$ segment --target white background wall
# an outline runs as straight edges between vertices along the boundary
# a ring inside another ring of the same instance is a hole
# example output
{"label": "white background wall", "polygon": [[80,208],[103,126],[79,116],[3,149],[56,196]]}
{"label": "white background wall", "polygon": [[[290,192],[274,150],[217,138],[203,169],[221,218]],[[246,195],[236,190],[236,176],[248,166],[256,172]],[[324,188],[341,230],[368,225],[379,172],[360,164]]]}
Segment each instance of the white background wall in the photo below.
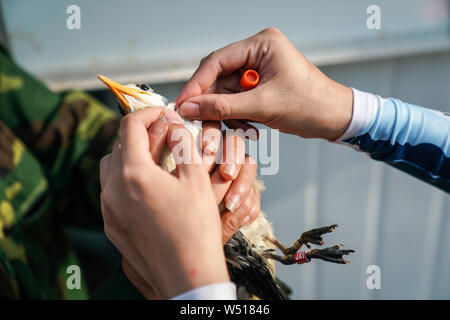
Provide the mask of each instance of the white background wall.
{"label": "white background wall", "polygon": [[[448,28],[448,0],[343,0],[339,1],[327,0],[308,1],[304,0],[246,0],[210,1],[204,0],[172,1],[70,0],[51,1],[2,0],[6,24],[12,49],[17,59],[29,70],[47,82],[54,89],[65,89],[73,86],[86,88],[101,87],[100,82],[94,77],[98,72],[125,81],[144,79],[153,83],[184,80],[191,74],[201,58],[213,50],[219,48],[239,39],[245,38],[269,26],[279,27],[314,63],[326,64],[364,59],[395,54],[409,54],[416,51],[430,51],[449,47]],[[368,30],[366,26],[367,6],[377,4],[381,7],[382,30]],[[81,30],[70,30],[66,28],[67,6],[77,4],[81,10]]]}
{"label": "white background wall", "polygon": [[[399,98],[405,101],[450,112],[450,71],[449,8],[448,1],[230,1],[224,2],[202,1],[168,1],[160,2],[126,1],[76,1],[82,7],[82,29],[76,32],[65,29],[65,8],[74,1],[27,3],[9,0],[2,2],[12,48],[17,59],[28,69],[44,80],[54,89],[64,89],[68,87],[93,88],[98,85],[93,76],[98,72],[126,81],[138,79],[158,84],[153,87],[173,99],[202,56],[217,48],[250,35],[268,26],[278,26],[313,61],[321,65],[323,71],[335,80],[362,90]],[[395,169],[372,160],[344,146],[280,135],[280,169],[277,175],[264,177],[268,189],[263,195],[263,208],[272,220],[279,239],[286,244],[292,243],[301,232],[313,227],[337,223],[341,226],[325,238],[328,244],[342,243],[356,251],[350,258],[351,264],[344,266],[315,261],[307,265],[278,266],[278,275],[294,289],[293,298],[381,298],[385,299],[450,298],[450,199],[448,195]],[[369,4],[379,4],[382,10],[382,31],[370,31],[365,27],[366,9]],[[382,290],[369,291],[366,287],[366,267],[372,264],[380,265],[382,273]]]}

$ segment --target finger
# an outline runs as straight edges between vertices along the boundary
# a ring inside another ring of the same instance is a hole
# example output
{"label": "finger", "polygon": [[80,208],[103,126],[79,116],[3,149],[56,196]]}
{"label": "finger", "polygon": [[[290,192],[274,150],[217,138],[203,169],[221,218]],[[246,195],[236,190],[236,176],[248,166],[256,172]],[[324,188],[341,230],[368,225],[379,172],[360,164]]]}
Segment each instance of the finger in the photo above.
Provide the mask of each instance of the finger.
{"label": "finger", "polygon": [[261,211],[261,207],[260,198],[252,189],[247,197],[252,197],[253,199],[253,205],[248,214],[243,220],[241,223],[241,226],[246,226],[250,224],[256,220],[260,214]]}
{"label": "finger", "polygon": [[236,93],[244,91],[240,86],[241,72],[236,71],[231,74],[227,76],[223,76],[218,79],[217,80],[216,84],[214,87],[214,91],[207,90],[205,93],[223,93],[227,94]]}
{"label": "finger", "polygon": [[259,138],[259,133],[258,129],[254,126],[250,124],[245,121],[241,120],[229,119],[231,120],[225,120],[223,121],[226,126],[231,129],[241,129],[245,132],[245,137],[253,141],[257,141]]}
{"label": "finger", "polygon": [[155,163],[159,163],[160,157],[164,149],[166,141],[166,137],[168,129],[168,122],[163,118],[157,120],[153,123],[151,125],[148,132],[150,147],[150,152]]}
{"label": "finger", "polygon": [[123,166],[122,162],[122,158],[121,154],[123,149],[119,139],[117,139],[114,144],[113,146],[108,165],[108,172],[107,179],[105,180],[109,181],[109,179],[113,180],[113,185],[116,185],[116,181],[118,174]]}
{"label": "finger", "polygon": [[248,196],[245,200],[240,208],[234,212],[226,211],[221,215],[222,229],[222,237],[223,243],[227,242],[236,231],[242,224],[243,221],[250,215],[252,210],[258,205],[255,197]]}
{"label": "finger", "polygon": [[106,154],[100,161],[100,165],[99,163],[100,168],[99,172],[101,189],[104,189],[107,179],[109,171],[109,167],[111,158],[111,154]]}
{"label": "finger", "polygon": [[221,204],[224,198],[232,183],[232,181],[227,180],[223,179],[218,166],[216,166],[211,175],[210,181],[214,196],[215,196],[216,201],[217,205]]}
{"label": "finger", "polygon": [[115,170],[118,167],[122,165],[121,160],[122,144],[120,143],[120,139],[117,139],[114,144],[112,150],[109,170],[110,172]]}
{"label": "finger", "polygon": [[194,140],[190,132],[183,125],[172,123],[169,126],[167,134],[167,142],[172,153],[177,167],[177,173],[180,178],[194,176],[200,177],[204,172],[202,161],[195,145]]}
{"label": "finger", "polygon": [[202,140],[202,147],[203,151],[211,154],[215,154],[218,150],[220,144],[221,132],[220,130],[221,126],[220,122],[216,121],[203,121]]}
{"label": "finger", "polygon": [[203,120],[216,120],[239,119],[247,119],[261,122],[262,119],[265,119],[268,112],[267,108],[263,107],[266,100],[264,97],[264,83],[252,90],[233,94],[205,94],[189,98],[179,106],[179,112],[181,116],[192,119]]}
{"label": "finger", "polygon": [[179,105],[187,99],[191,97],[205,93],[207,89],[214,85],[217,79],[221,76],[226,76],[241,68],[248,66],[249,62],[253,64],[251,68],[256,67],[257,65],[252,53],[251,40],[246,39],[231,44],[212,53],[203,59],[199,67],[181,91],[176,100],[177,105]]}
{"label": "finger", "polygon": [[220,122],[214,121],[203,121],[202,138],[203,162],[207,171],[207,172],[211,172],[215,165],[216,154],[220,146],[221,137],[222,135],[220,130],[221,126]]}
{"label": "finger", "polygon": [[120,142],[122,146],[122,150],[121,154],[123,163],[126,163],[131,166],[144,164],[150,168],[147,164],[154,163],[150,151],[150,143],[148,133],[148,129],[153,122],[160,118],[162,110],[161,108],[146,108],[126,115],[121,121],[120,130]]}
{"label": "finger", "polygon": [[222,176],[225,180],[232,180],[236,179],[245,160],[245,146],[244,135],[243,131],[238,129],[239,130],[226,130],[224,140],[222,157],[220,167],[220,172]]}
{"label": "finger", "polygon": [[242,200],[246,198],[252,188],[257,175],[257,164],[250,160],[250,156],[246,156],[246,163],[242,167],[238,176],[232,183],[224,199],[225,205],[228,210],[232,212],[236,209],[241,205]]}
{"label": "finger", "polygon": [[[117,198],[108,198],[111,200],[106,200],[105,198],[107,194],[116,194],[116,189],[121,187],[120,177],[120,171],[122,167],[120,151],[121,153],[121,147],[122,148],[118,138],[114,143],[111,154],[104,157],[107,159],[102,159],[100,166],[100,175],[101,191],[100,198],[101,212],[103,220],[105,223],[105,227],[108,223],[109,220],[108,215],[109,210],[105,210],[105,199],[107,203],[112,200],[117,200]],[[110,189],[108,193],[108,188]]]}

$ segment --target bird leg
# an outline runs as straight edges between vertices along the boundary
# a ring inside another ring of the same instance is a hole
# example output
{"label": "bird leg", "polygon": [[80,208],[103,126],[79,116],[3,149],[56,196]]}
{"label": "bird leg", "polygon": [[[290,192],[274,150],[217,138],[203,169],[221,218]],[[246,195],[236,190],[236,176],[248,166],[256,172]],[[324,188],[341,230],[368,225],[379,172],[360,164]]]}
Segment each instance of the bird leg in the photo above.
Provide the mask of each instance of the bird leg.
{"label": "bird leg", "polygon": [[339,244],[334,246],[322,249],[314,249],[307,253],[306,254],[306,258],[310,260],[315,258],[316,259],[320,259],[325,261],[330,262],[341,264],[346,264],[350,262],[343,259],[343,255],[348,255],[355,252],[354,250],[350,249],[339,249],[344,246],[341,244]]}
{"label": "bird leg", "polygon": [[289,254],[282,256],[275,254],[270,252],[270,250],[266,250],[263,254],[264,257],[278,261],[285,265],[298,264],[306,263],[311,261],[311,259],[319,259],[330,262],[341,264],[346,264],[350,261],[344,260],[343,255],[347,255],[354,252],[354,250],[348,249],[340,249],[341,245],[336,245],[334,246],[322,249],[314,249],[308,252],[298,252],[294,254]]}
{"label": "bird leg", "polygon": [[269,241],[279,248],[285,255],[293,254],[297,252],[302,246],[304,243],[311,250],[311,244],[322,245],[324,244],[322,237],[323,234],[332,232],[339,225],[334,224],[327,227],[316,228],[302,233],[300,237],[296,240],[292,247],[287,248],[280,242],[278,240],[267,237],[264,238]]}
{"label": "bird leg", "polygon": [[308,252],[297,252],[304,244],[311,250],[311,244],[322,245],[324,244],[322,237],[323,234],[330,233],[339,225],[334,224],[327,227],[316,228],[305,232],[296,240],[292,247],[286,248],[281,242],[276,239],[273,239],[266,236],[265,239],[272,243],[282,251],[284,255],[282,256],[272,253],[273,250],[267,250],[263,253],[264,257],[275,260],[287,265],[297,263],[299,264],[308,262],[312,259],[320,259],[325,261],[344,264],[349,262],[342,258],[342,256],[354,252],[353,250],[341,250],[339,245],[323,249],[314,249]]}

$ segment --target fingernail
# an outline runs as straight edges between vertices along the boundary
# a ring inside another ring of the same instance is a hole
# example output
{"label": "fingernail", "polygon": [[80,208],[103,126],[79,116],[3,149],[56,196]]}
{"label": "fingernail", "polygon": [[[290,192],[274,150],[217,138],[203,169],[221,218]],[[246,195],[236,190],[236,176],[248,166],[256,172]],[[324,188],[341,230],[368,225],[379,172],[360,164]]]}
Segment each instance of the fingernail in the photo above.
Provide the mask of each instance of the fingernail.
{"label": "fingernail", "polygon": [[210,139],[206,141],[204,150],[207,154],[211,155],[216,153],[217,149],[217,145],[215,139]]}
{"label": "fingernail", "polygon": [[235,164],[233,163],[231,164],[225,164],[223,167],[222,171],[227,177],[227,179],[231,180],[235,178],[236,172],[237,169]]}
{"label": "fingernail", "polygon": [[167,122],[163,119],[161,119],[156,121],[151,125],[150,130],[150,134],[159,136],[164,134],[166,132],[167,128]]}
{"label": "fingernail", "polygon": [[249,224],[251,218],[249,214],[248,216],[247,216],[242,220],[241,225],[241,226],[245,226]]}
{"label": "fingernail", "polygon": [[181,118],[177,113],[172,110],[165,110],[164,112],[164,116],[163,116],[166,121],[170,123],[174,123],[183,124],[183,120]]}
{"label": "fingernail", "polygon": [[239,201],[240,197],[238,194],[234,194],[236,195],[232,195],[225,204],[226,208],[231,212],[235,209]]}
{"label": "fingernail", "polygon": [[200,116],[199,104],[191,102],[186,102],[182,104],[179,109],[180,115],[184,117],[195,118]]}

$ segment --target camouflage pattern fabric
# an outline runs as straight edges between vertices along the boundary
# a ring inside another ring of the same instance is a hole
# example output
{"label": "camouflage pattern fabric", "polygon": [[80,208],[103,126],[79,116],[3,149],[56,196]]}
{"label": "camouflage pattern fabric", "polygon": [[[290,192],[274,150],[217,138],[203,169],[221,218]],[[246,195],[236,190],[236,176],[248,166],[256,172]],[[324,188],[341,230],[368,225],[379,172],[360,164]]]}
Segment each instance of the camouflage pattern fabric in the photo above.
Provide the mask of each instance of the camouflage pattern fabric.
{"label": "camouflage pattern fabric", "polygon": [[89,297],[86,284],[82,283],[82,290],[68,290],[66,284],[67,266],[78,263],[63,226],[73,226],[103,230],[99,199],[100,189],[98,175],[99,161],[102,156],[110,151],[117,134],[119,120],[115,114],[89,95],[76,91],[63,94],[56,94],[50,91],[40,82],[25,72],[14,63],[4,48],[0,46],[0,298],[19,299],[85,299]]}

